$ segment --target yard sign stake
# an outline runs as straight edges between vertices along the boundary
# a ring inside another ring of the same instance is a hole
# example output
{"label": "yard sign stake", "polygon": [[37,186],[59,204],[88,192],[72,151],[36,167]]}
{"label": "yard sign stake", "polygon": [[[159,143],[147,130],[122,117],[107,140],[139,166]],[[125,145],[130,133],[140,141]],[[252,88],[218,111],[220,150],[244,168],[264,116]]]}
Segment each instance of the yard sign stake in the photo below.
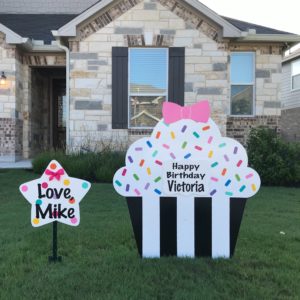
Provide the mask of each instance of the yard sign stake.
{"label": "yard sign stake", "polygon": [[61,261],[61,257],[57,255],[57,224],[58,222],[73,226],[78,226],[80,222],[80,214],[79,203],[90,189],[91,185],[89,182],[80,179],[69,177],[65,171],[57,161],[52,160],[49,164],[41,177],[35,180],[25,183],[20,186],[20,191],[27,201],[32,205],[31,210],[31,223],[33,227],[39,227],[53,222],[52,243],[52,256],[49,256],[49,262],[54,262]]}

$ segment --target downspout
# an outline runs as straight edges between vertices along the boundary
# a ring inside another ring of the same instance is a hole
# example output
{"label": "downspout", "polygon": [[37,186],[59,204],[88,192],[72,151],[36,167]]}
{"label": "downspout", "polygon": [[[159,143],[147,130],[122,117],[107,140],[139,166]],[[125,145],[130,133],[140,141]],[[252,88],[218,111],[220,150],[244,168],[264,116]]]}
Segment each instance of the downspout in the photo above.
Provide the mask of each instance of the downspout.
{"label": "downspout", "polygon": [[70,152],[70,52],[69,48],[61,44],[61,41],[58,36],[57,38],[56,36],[57,46],[66,52],[66,151],[67,153]]}

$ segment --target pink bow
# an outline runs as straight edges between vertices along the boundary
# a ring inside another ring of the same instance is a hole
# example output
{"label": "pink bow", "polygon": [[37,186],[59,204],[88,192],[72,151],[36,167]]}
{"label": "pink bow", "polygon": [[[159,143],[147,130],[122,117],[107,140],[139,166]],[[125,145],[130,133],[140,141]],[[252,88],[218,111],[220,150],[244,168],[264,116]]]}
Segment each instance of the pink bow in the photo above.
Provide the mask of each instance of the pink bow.
{"label": "pink bow", "polygon": [[52,181],[55,177],[58,181],[60,180],[60,176],[64,175],[64,170],[62,169],[60,169],[56,172],[54,172],[48,169],[46,169],[45,174],[49,176],[49,180]]}
{"label": "pink bow", "polygon": [[164,102],[163,105],[162,112],[165,123],[169,124],[177,121],[183,119],[191,119],[197,122],[201,122],[206,123],[208,120],[210,116],[210,110],[209,101],[205,100],[189,106],[183,107],[181,106],[171,102]]}

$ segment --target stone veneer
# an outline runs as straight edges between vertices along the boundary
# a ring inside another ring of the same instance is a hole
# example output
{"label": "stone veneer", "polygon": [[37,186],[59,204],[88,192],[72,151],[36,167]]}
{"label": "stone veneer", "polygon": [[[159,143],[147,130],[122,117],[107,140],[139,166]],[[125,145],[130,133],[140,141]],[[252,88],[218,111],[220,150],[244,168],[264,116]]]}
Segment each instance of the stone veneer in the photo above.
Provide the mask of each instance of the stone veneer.
{"label": "stone veneer", "polygon": [[70,41],[71,58],[70,93],[70,148],[77,150],[83,145],[101,143],[106,139],[131,142],[147,131],[123,130],[111,130],[111,103],[112,93],[111,89],[112,63],[111,53],[114,46],[145,46],[145,33],[152,33],[153,37],[151,46],[180,47],[185,47],[185,104],[191,104],[201,99],[209,99],[212,110],[212,117],[220,127],[223,135],[230,132],[230,127],[234,122],[227,122],[227,117],[230,113],[230,83],[229,64],[231,51],[254,51],[256,55],[255,109],[256,119],[266,115],[280,116],[280,101],[281,59],[282,49],[280,44],[267,44],[231,43],[220,40],[220,28],[208,21],[204,16],[187,6],[182,4],[181,0],[144,0],[120,0],[115,6],[100,12],[85,22],[78,29],[78,37]]}
{"label": "stone veneer", "polygon": [[19,115],[20,105],[20,96],[22,92],[22,87],[19,83],[18,78],[18,74],[17,51],[15,46],[7,45],[6,43],[4,34],[0,33],[0,71],[5,73],[7,79],[5,85],[0,85],[0,161],[14,161],[20,159],[22,156],[22,120]]}
{"label": "stone veneer", "polygon": [[281,134],[284,139],[289,142],[300,142],[300,108],[298,107],[299,108],[286,109],[282,110],[281,114]]}
{"label": "stone veneer", "polygon": [[[163,46],[186,47],[185,56],[185,104],[192,104],[199,99],[208,98],[211,104],[214,118],[220,126],[223,133],[226,133],[226,122],[228,90],[228,68],[227,63],[228,55],[225,49],[225,44],[219,43],[206,35],[210,27],[202,22],[200,16],[196,25],[186,22],[178,16],[178,8],[174,14],[167,6],[166,1],[139,1],[140,3],[124,12],[116,19],[94,33],[87,31],[87,22],[79,29],[81,41],[73,40],[71,49],[70,108],[70,127],[71,147],[76,150],[92,141],[114,140],[132,141],[139,137],[133,130],[111,130],[111,120],[112,92],[111,88],[112,66],[111,52],[113,46],[143,46],[145,32],[151,32],[153,36],[152,46]],[[83,39],[83,33],[88,37]],[[217,27],[214,32],[213,37],[218,29]],[[95,27],[92,19],[93,28]],[[160,2],[164,3],[164,7]]]}

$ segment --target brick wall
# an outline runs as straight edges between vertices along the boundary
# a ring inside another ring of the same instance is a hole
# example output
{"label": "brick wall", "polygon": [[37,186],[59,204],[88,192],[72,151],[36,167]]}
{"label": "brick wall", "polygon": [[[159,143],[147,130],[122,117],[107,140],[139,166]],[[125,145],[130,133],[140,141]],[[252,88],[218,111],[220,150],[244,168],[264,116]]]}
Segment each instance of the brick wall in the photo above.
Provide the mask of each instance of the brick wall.
{"label": "brick wall", "polygon": [[272,129],[278,133],[280,132],[280,116],[272,115],[268,116],[243,117],[227,117],[227,137],[233,138],[237,140],[242,144],[246,146],[248,136],[252,128],[263,126],[267,127]]}

